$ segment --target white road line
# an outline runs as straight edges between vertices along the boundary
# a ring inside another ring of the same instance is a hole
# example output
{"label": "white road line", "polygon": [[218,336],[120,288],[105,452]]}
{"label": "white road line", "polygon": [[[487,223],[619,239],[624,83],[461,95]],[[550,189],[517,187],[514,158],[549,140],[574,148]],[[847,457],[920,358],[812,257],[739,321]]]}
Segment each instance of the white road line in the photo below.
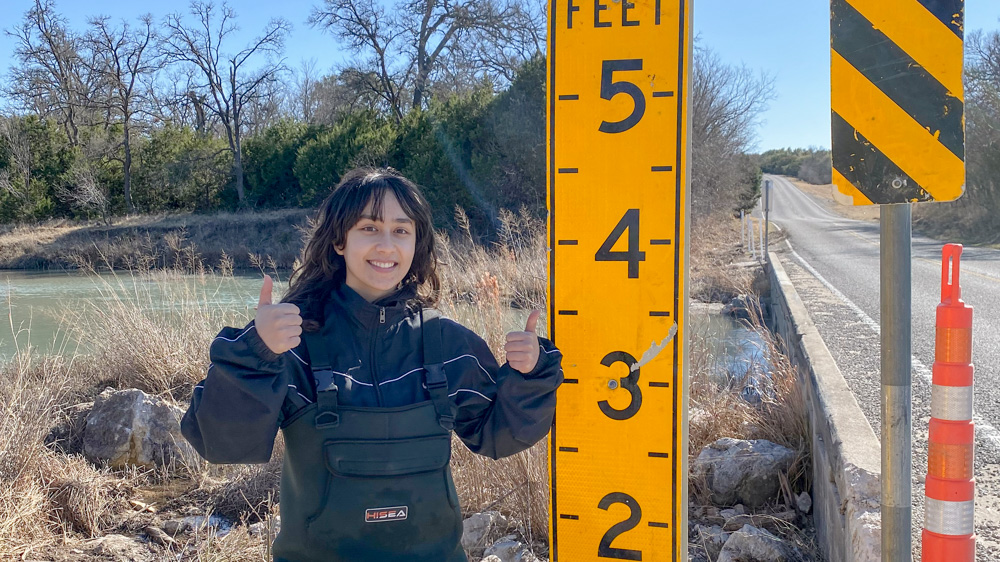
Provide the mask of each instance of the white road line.
{"label": "white road line", "polygon": [[[829,282],[803,258],[795,251],[790,242],[786,238],[786,242],[792,254],[800,263],[806,269],[813,275],[836,296],[844,302],[851,310],[857,314],[861,321],[874,330],[876,334],[880,336],[880,325],[876,322],[860,308]],[[994,451],[1000,451],[1000,431],[980,416],[974,414],[973,418],[976,433],[982,441],[989,444]],[[915,356],[911,354],[911,367],[929,387],[932,383],[932,371]]]}

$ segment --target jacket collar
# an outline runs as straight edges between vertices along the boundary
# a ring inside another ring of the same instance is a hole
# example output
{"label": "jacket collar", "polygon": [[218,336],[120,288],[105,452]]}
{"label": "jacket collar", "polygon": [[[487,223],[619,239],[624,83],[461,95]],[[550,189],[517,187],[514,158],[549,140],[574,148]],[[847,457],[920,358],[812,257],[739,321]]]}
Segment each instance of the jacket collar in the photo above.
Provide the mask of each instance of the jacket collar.
{"label": "jacket collar", "polygon": [[341,282],[334,287],[330,294],[330,303],[343,310],[358,323],[366,327],[372,327],[379,324],[383,308],[385,312],[385,324],[394,323],[407,315],[409,311],[408,305],[417,295],[415,284],[409,283],[392,293],[374,302],[369,302],[345,283]]}

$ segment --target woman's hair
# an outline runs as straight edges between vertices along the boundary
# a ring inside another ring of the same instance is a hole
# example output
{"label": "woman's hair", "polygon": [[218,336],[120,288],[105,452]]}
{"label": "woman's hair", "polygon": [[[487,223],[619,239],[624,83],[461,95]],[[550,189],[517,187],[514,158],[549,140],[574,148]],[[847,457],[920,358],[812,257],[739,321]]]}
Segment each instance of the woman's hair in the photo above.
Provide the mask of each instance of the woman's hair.
{"label": "woman's hair", "polygon": [[441,287],[436,271],[437,259],[431,210],[426,200],[416,185],[392,169],[357,168],[345,174],[339,183],[321,205],[316,216],[310,222],[310,229],[299,265],[290,276],[289,289],[281,301],[295,303],[300,309],[304,331],[317,331],[323,322],[323,308],[328,292],[345,280],[346,268],[344,257],[335,251],[335,247],[344,247],[348,231],[360,220],[370,200],[372,206],[372,216],[382,221],[382,204],[386,191],[393,194],[408,217],[415,221],[415,251],[412,264],[402,283],[415,285],[420,291],[417,299],[421,304],[432,305],[436,303]]}

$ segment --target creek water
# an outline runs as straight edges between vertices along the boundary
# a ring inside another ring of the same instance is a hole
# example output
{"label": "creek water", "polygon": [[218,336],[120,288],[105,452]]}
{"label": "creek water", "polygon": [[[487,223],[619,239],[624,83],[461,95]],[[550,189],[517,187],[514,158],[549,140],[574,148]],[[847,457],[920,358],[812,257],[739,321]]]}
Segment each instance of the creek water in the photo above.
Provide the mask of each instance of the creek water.
{"label": "creek water", "polygon": [[[221,277],[186,275],[154,275],[149,277],[115,274],[86,275],[72,272],[7,271],[0,272],[0,314],[0,362],[8,361],[17,351],[30,345],[39,353],[48,354],[87,353],[86,347],[79,347],[69,318],[73,312],[93,310],[112,306],[117,302],[133,303],[156,310],[170,310],[187,305],[251,313],[258,300],[262,274],[236,274],[232,277]],[[285,286],[280,281],[274,285],[278,295]]]}
{"label": "creek water", "polygon": [[[0,321],[0,362],[8,361],[18,350],[30,345],[39,353],[48,354],[88,353],[87,348],[78,344],[67,312],[82,310],[86,312],[108,307],[122,301],[144,307],[167,311],[190,305],[212,310],[221,309],[251,317],[259,296],[262,273],[238,273],[231,277],[184,275],[133,276],[128,274],[85,275],[71,272],[0,271],[0,293],[3,317]],[[690,311],[688,331],[696,345],[707,346],[713,368],[720,376],[741,377],[757,371],[764,363],[763,344],[758,334],[740,322],[719,313],[718,308],[697,306]],[[528,311],[512,310],[505,322],[504,330],[522,329]],[[275,285],[275,295],[279,295],[285,288],[283,275]]]}

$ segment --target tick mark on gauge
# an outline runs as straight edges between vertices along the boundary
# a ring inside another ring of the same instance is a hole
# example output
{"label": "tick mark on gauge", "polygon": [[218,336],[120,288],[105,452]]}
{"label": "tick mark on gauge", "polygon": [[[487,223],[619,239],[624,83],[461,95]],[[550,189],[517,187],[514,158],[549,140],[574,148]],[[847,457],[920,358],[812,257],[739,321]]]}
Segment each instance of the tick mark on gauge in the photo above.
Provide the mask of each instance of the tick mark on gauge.
{"label": "tick mark on gauge", "polygon": [[578,315],[578,311],[576,310],[559,310],[557,315],[570,315],[574,316]]}
{"label": "tick mark on gauge", "polygon": [[672,166],[652,166],[650,171],[657,172],[667,172],[672,171]]}
{"label": "tick mark on gauge", "polygon": [[579,520],[579,516],[577,515],[564,514],[560,514],[560,519],[577,520]]}
{"label": "tick mark on gauge", "polygon": [[564,379],[563,384],[578,384],[578,379]]}
{"label": "tick mark on gauge", "polygon": [[652,458],[669,458],[669,454],[667,453],[655,452],[650,452],[649,451],[648,456]]}
{"label": "tick mark on gauge", "polygon": [[669,382],[649,382],[649,386],[652,387],[656,387],[669,388],[670,384]]}
{"label": "tick mark on gauge", "polygon": [[661,97],[673,97],[675,92],[671,91],[660,91],[658,92],[653,92],[652,95],[654,98]]}
{"label": "tick mark on gauge", "polygon": [[568,174],[571,173],[573,174],[578,173],[578,168],[559,168],[558,171],[560,173],[564,173]]}
{"label": "tick mark on gauge", "polygon": [[663,528],[669,528],[669,524],[667,523],[655,522],[650,522],[649,521],[648,526],[652,527]]}
{"label": "tick mark on gauge", "polygon": [[655,317],[668,317],[670,316],[670,312],[668,311],[650,311],[648,316]]}
{"label": "tick mark on gauge", "polygon": [[559,451],[564,452],[578,452],[578,448],[576,447],[559,447]]}
{"label": "tick mark on gauge", "polygon": [[650,242],[651,245],[669,245],[671,244],[671,240],[669,239],[651,239]]}
{"label": "tick mark on gauge", "polygon": [[557,245],[574,245],[572,246],[578,245],[578,240],[559,240]]}
{"label": "tick mark on gauge", "polygon": [[579,96],[575,94],[567,94],[565,95],[559,95],[558,99],[561,100],[578,100]]}

